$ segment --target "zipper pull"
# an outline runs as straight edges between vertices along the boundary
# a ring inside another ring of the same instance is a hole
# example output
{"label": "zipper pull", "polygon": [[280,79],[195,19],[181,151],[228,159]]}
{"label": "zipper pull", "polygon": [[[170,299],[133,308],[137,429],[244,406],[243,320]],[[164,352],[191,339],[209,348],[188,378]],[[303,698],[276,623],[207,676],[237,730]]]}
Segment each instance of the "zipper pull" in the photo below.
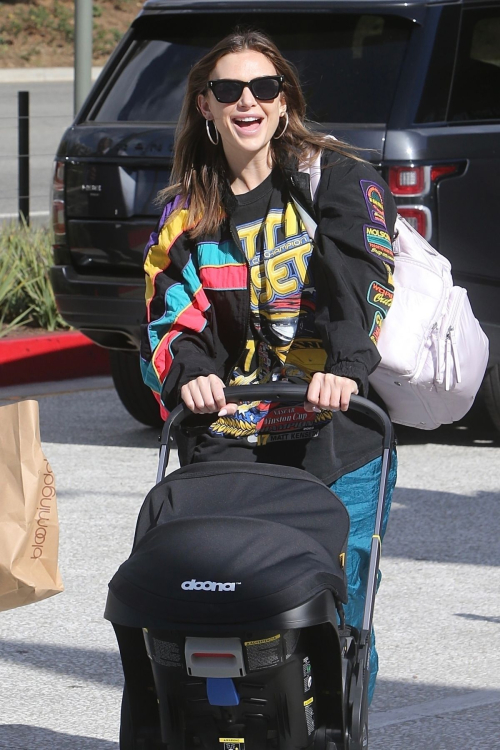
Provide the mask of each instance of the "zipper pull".
{"label": "zipper pull", "polygon": [[431,339],[434,338],[436,343],[436,355],[437,359],[435,373],[436,371],[435,383],[439,385],[443,383],[443,376],[441,374],[444,369],[442,359],[441,342],[438,329],[438,325],[435,321],[431,329]]}
{"label": "zipper pull", "polygon": [[452,357],[451,346],[451,341],[448,330],[445,341],[445,390],[449,391],[451,387],[451,361]]}
{"label": "zipper pull", "polygon": [[394,237],[392,241],[392,245],[393,253],[396,256],[400,255],[400,234],[398,229],[396,229]]}
{"label": "zipper pull", "polygon": [[450,326],[447,336],[449,336],[453,361],[455,367],[456,379],[457,384],[461,382],[461,373],[458,354],[457,349],[457,345],[455,333],[455,329]]}

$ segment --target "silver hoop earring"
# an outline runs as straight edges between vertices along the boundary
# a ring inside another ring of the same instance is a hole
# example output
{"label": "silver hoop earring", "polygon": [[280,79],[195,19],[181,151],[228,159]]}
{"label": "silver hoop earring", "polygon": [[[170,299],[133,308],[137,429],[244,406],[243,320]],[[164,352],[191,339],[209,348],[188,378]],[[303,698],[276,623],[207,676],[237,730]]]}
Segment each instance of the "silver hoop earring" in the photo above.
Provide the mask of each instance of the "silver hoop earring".
{"label": "silver hoop earring", "polygon": [[273,136],[273,139],[276,140],[280,139],[284,134],[287,129],[289,122],[289,118],[287,110],[284,115],[284,116],[286,120],[285,125],[281,133],[277,136]]}
{"label": "silver hoop earring", "polygon": [[214,146],[218,145],[219,141],[219,133],[215,125],[214,123],[214,128],[216,135],[216,139],[213,138],[210,132],[209,124],[209,120],[207,118],[206,121],[206,129],[208,137],[210,141]]}

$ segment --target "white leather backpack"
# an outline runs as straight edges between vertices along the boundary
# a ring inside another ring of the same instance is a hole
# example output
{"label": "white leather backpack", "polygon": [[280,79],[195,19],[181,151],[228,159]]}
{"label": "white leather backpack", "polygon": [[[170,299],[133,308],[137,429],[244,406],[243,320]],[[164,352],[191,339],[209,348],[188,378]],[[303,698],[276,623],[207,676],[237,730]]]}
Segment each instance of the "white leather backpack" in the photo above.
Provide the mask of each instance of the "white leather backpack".
{"label": "white leather backpack", "polygon": [[[453,285],[450,262],[433,248],[405,219],[398,215],[396,222],[396,239],[393,244],[395,262],[394,279],[394,299],[383,323],[377,345],[382,361],[368,379],[383,399],[393,422],[422,429],[433,429],[459,420],[469,411],[480,386],[487,366],[489,347],[488,340],[472,311],[466,290]],[[314,199],[320,176],[320,155],[310,168],[304,168],[311,176],[311,192]],[[294,200],[305,227],[312,239],[316,231],[316,221]]]}

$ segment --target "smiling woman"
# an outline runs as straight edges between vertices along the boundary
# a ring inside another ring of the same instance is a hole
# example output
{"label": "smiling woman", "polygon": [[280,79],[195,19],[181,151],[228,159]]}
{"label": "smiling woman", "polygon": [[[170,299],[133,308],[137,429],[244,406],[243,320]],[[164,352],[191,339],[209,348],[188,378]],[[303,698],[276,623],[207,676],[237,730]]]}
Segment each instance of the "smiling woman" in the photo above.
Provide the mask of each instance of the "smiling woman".
{"label": "smiling woman", "polygon": [[[317,132],[306,120],[306,106],[296,71],[264,33],[236,30],[203,56],[190,71],[176,138],[171,184],[159,196],[168,202],[145,250],[147,317],[142,327],[141,366],[145,382],[151,387],[162,407],[171,410],[181,401],[195,414],[210,415],[197,438],[180,451],[182,463],[219,460],[272,463],[305,469],[336,490],[351,514],[353,534],[347,562],[351,581],[347,622],[360,628],[369,553],[380,475],[381,437],[370,419],[350,413],[351,394],[368,395],[368,377],[380,360],[376,344],[386,310],[373,302],[372,289],[381,289],[392,302],[392,244],[396,211],[389,189],[377,173],[346,144]],[[281,380],[308,383],[306,399],[302,405],[273,404],[267,401],[236,404],[225,402],[224,387]],[[313,206],[309,173],[321,152],[321,162]],[[301,209],[315,215],[318,225],[314,238],[308,235]],[[376,673],[376,651],[372,650],[372,693]],[[395,482],[394,464],[390,482]]]}
{"label": "smiling woman", "polygon": [[[218,61],[213,71],[213,80],[208,81],[208,93],[198,95],[198,107],[208,122],[212,121],[222,140],[225,155],[235,176],[232,188],[235,194],[244,193],[260,184],[270,172],[269,155],[269,142],[278,130],[280,119],[286,116],[286,102],[282,89],[284,76],[279,76],[272,62],[258,51],[248,50],[226,55]],[[249,169],[244,169],[250,158]],[[248,178],[245,184],[245,174]]]}

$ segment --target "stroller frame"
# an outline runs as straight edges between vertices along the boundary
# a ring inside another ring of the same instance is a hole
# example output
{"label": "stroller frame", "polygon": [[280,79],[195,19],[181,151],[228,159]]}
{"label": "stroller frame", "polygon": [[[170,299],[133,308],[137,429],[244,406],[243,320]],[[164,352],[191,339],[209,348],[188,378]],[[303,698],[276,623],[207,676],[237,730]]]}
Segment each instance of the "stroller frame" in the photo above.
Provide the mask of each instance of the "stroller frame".
{"label": "stroller frame", "polygon": [[[366,750],[368,746],[368,701],[369,661],[371,633],[381,550],[381,531],[390,465],[393,434],[391,422],[386,413],[376,405],[364,398],[352,395],[349,406],[373,419],[382,427],[382,466],[375,521],[371,544],[366,597],[361,630],[345,626],[341,607],[339,612],[331,592],[324,591],[298,607],[265,620],[266,630],[274,628],[278,630],[329,625],[337,634],[340,647],[339,664],[342,674],[342,731],[338,732],[338,716],[336,731],[324,723],[315,730],[313,742],[307,746],[313,750]],[[226,387],[225,394],[227,403],[267,399],[276,402],[301,402],[306,398],[307,386],[282,382],[259,385]],[[169,460],[172,428],[192,413],[182,403],[171,412],[162,430],[160,452],[156,484],[164,479]],[[168,747],[151,738],[135,741],[128,737],[131,731],[129,696],[125,689],[122,707],[122,723],[120,735],[120,750],[145,750]],[[119,602],[110,592],[105,614],[106,619],[116,622],[116,615],[121,609]],[[261,622],[249,622],[244,624],[246,630],[263,628]],[[217,629],[222,638],[232,628],[226,625]],[[114,625],[118,638],[130,637],[120,633],[120,625]],[[136,642],[133,635],[130,643]]]}

